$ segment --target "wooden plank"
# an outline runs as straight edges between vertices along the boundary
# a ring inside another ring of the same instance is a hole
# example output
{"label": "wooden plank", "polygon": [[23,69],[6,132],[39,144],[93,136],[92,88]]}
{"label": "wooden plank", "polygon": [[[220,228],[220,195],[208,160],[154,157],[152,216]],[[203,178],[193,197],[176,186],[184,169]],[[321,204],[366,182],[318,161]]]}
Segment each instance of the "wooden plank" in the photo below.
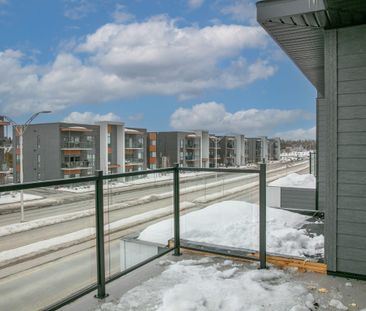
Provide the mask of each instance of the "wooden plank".
{"label": "wooden plank", "polygon": [[[291,268],[289,267],[298,268],[298,272],[314,272],[323,274],[327,274],[327,265],[323,263],[313,262],[306,259],[303,260],[299,259],[288,258],[280,256],[267,255],[267,262],[276,266],[280,268]],[[219,257],[241,262],[252,262],[252,261],[238,257],[227,256],[223,255],[213,254],[207,252],[181,248],[182,253],[187,254],[192,254],[202,256],[215,257]],[[254,257],[258,257],[257,253],[250,254]]]}
{"label": "wooden plank", "polygon": [[338,133],[338,144],[341,145],[366,145],[366,132],[345,132],[341,133]]}
{"label": "wooden plank", "polygon": [[347,94],[362,93],[366,93],[366,80],[358,80],[354,81],[347,81],[339,82],[338,85],[338,90],[339,94]]}
{"label": "wooden plank", "polygon": [[[338,72],[338,81],[351,81],[362,80],[366,79],[366,67],[360,66],[357,67],[347,68],[339,69]],[[366,53],[365,56],[364,58],[366,58]]]}
{"label": "wooden plank", "polygon": [[359,93],[355,94],[339,94],[338,96],[338,100],[339,106],[365,106],[366,104],[366,93]]}
{"label": "wooden plank", "polygon": [[338,108],[338,112],[339,120],[356,119],[364,119],[366,122],[366,105],[363,106],[341,107]]}
{"label": "wooden plank", "polygon": [[356,159],[365,159],[366,157],[366,145],[340,145],[338,149],[338,154],[339,158]]}
{"label": "wooden plank", "polygon": [[[341,209],[349,209],[354,210],[352,209],[361,210],[365,210],[366,208],[366,197],[358,197],[352,196],[354,197],[344,196],[338,196],[338,207]],[[366,230],[363,231],[366,233]]]}
{"label": "wooden plank", "polygon": [[366,172],[364,171],[339,171],[338,174],[338,183],[343,184],[357,184],[366,185]]}
{"label": "wooden plank", "polygon": [[339,120],[338,123],[338,131],[341,132],[366,132],[366,119],[359,119],[357,120]]}

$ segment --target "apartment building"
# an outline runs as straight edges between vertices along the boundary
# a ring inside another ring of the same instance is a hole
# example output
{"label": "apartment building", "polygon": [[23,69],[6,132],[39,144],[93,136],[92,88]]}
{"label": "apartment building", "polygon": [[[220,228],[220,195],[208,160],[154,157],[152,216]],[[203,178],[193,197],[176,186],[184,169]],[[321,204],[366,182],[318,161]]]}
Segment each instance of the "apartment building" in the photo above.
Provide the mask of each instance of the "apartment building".
{"label": "apartment building", "polygon": [[9,168],[7,163],[5,157],[6,152],[11,149],[11,140],[7,134],[6,131],[10,124],[5,119],[3,116],[0,116],[0,184],[5,184],[9,175]]}
{"label": "apartment building", "polygon": [[127,172],[143,170],[147,169],[147,130],[139,128],[125,128],[125,171]]}
{"label": "apartment building", "polygon": [[210,135],[209,138],[209,167],[218,167],[221,160],[221,151],[220,153],[221,148],[219,143],[220,139],[219,137],[214,135]]}
{"label": "apartment building", "polygon": [[106,174],[121,173],[125,171],[125,132],[124,123],[120,122],[115,122],[104,121],[95,123],[99,126],[100,144],[100,156],[99,154],[100,163],[99,168]]}
{"label": "apartment building", "polygon": [[157,167],[157,133],[155,132],[149,132],[147,135],[147,167],[151,169],[156,169]]}
{"label": "apartment building", "polygon": [[268,160],[271,161],[279,161],[280,159],[280,151],[281,147],[280,138],[272,138],[268,140]]}
{"label": "apartment building", "polygon": [[263,158],[267,163],[268,159],[268,141],[267,137],[258,137],[256,138],[246,138],[247,159],[247,163],[258,163],[263,161]]}
{"label": "apartment building", "polygon": [[209,167],[209,135],[207,131],[194,131],[190,132],[177,131],[173,132],[156,132],[156,143],[157,167],[161,168],[170,166],[178,163],[183,166],[190,167]]}
{"label": "apartment building", "polygon": [[[23,136],[23,170],[24,182],[28,182],[38,180],[45,180],[86,176],[94,173],[96,169],[99,169],[99,126],[95,125],[84,125],[69,123],[60,123],[33,124],[29,125]],[[19,182],[20,160],[19,138],[14,128],[13,135],[14,139],[13,143],[14,173],[14,177],[15,181]]]}

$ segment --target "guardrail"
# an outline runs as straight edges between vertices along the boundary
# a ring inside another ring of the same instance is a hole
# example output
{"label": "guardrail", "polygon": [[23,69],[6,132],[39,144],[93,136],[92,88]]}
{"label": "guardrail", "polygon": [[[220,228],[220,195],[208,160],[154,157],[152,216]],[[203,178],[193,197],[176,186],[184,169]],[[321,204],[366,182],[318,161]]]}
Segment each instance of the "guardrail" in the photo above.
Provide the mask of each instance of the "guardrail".
{"label": "guardrail", "polygon": [[[0,186],[0,193],[6,192],[57,186],[93,182],[95,187],[95,225],[96,257],[96,278],[97,282],[50,306],[45,310],[55,310],[75,300],[92,291],[97,290],[96,298],[102,299],[107,296],[106,289],[106,284],[168,253],[173,251],[175,257],[181,255],[181,246],[180,223],[181,212],[180,205],[180,172],[202,172],[225,173],[250,174],[257,174],[259,178],[259,257],[241,257],[253,260],[259,260],[261,269],[266,268],[266,164],[262,163],[258,169],[240,169],[218,168],[203,168],[181,167],[178,164],[173,167],[162,169],[143,171],[137,171],[117,174],[103,175],[103,171],[97,171],[95,176],[91,176],[76,178],[16,184]],[[151,174],[158,174],[161,173],[173,173],[173,207],[174,229],[174,245],[155,255],[125,270],[106,277],[105,227],[104,218],[105,211],[104,206],[104,181],[119,179],[135,176],[145,176]],[[202,251],[199,247],[195,249]],[[194,250],[194,247],[189,248]]]}

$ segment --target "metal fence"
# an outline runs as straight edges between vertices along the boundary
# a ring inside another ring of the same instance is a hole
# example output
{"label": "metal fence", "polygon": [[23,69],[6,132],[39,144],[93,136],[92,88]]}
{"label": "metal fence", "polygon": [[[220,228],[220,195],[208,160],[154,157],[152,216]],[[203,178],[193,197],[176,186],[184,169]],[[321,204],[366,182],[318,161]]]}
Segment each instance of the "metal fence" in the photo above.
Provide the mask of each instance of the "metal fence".
{"label": "metal fence", "polygon": [[[96,284],[91,284],[87,287],[77,291],[70,296],[57,302],[46,308],[48,310],[55,310],[71,302],[92,291],[97,290],[96,297],[100,299],[106,297],[106,283],[110,282],[172,251],[178,257],[181,253],[181,246],[180,223],[181,214],[180,203],[180,173],[189,171],[198,172],[230,173],[243,174],[253,174],[259,176],[259,254],[249,258],[260,262],[260,268],[266,268],[266,164],[260,164],[258,169],[232,169],[179,167],[179,165],[169,168],[144,171],[138,171],[118,174],[104,175],[102,171],[98,171],[95,176],[82,177],[78,178],[47,181],[8,185],[0,186],[0,194],[5,192],[35,189],[45,187],[65,186],[66,185],[87,183],[94,182],[95,208],[95,237],[96,247]],[[174,233],[174,245],[160,253],[145,260],[121,272],[112,274],[106,277],[106,264],[105,260],[106,256],[105,247],[105,218],[104,200],[105,190],[103,184],[107,181],[122,179],[126,180],[130,177],[137,176],[146,176],[150,174],[162,174],[167,173],[173,174],[173,201]],[[193,246],[185,246],[192,249],[203,250]]]}

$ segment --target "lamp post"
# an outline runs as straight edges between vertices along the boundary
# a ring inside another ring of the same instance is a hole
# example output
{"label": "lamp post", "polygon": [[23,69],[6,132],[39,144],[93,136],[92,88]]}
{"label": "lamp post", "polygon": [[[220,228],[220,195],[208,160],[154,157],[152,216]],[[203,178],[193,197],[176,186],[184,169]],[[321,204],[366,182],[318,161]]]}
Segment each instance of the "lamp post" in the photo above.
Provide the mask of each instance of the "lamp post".
{"label": "lamp post", "polygon": [[[15,127],[17,135],[19,136],[19,161],[20,159],[19,166],[19,179],[20,183],[23,183],[24,179],[23,164],[23,136],[25,132],[30,124],[39,114],[46,113],[51,113],[51,111],[41,111],[32,115],[24,124],[20,125],[18,124],[10,118],[6,116],[4,117]],[[21,218],[20,222],[24,222],[24,193],[22,189],[20,192],[20,196]]]}

